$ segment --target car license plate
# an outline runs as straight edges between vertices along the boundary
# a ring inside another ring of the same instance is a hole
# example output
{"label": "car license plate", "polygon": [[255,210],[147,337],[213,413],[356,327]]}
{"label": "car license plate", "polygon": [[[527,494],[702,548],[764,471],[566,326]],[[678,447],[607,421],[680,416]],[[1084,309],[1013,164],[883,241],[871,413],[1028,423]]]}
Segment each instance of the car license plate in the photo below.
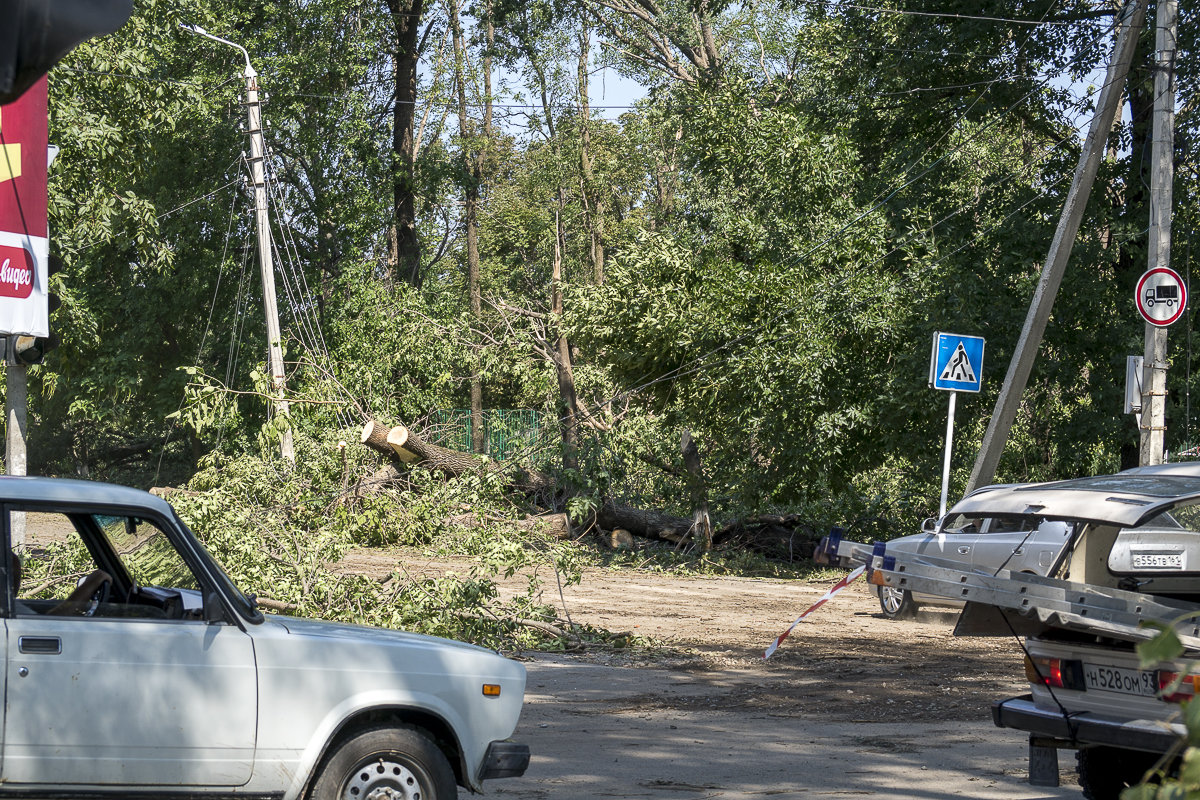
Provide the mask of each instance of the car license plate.
{"label": "car license plate", "polygon": [[1133,553],[1132,558],[1132,564],[1133,568],[1152,569],[1160,569],[1183,570],[1183,553]]}
{"label": "car license plate", "polygon": [[1150,697],[1156,696],[1158,692],[1158,684],[1157,673],[1152,671],[1143,671],[1083,663],[1085,682],[1087,689]]}

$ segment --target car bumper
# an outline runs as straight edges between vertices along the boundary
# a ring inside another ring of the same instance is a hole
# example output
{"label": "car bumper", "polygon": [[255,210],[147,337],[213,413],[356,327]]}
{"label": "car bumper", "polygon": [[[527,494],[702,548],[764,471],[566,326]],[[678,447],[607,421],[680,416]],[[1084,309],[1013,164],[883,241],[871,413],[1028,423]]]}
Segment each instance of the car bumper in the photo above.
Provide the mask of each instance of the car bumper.
{"label": "car bumper", "polygon": [[480,777],[481,780],[511,777],[518,777],[524,774],[530,762],[530,749],[528,745],[507,740],[490,742],[485,754],[483,766]]}
{"label": "car bumper", "polygon": [[1106,745],[1155,753],[1163,753],[1177,744],[1185,732],[1183,726],[1148,720],[1121,720],[1100,716],[1090,712],[1063,713],[1040,708],[1034,704],[1031,694],[992,703],[993,722],[998,726],[1025,731],[1034,736],[1060,741],[1064,747],[1078,747],[1084,745]]}

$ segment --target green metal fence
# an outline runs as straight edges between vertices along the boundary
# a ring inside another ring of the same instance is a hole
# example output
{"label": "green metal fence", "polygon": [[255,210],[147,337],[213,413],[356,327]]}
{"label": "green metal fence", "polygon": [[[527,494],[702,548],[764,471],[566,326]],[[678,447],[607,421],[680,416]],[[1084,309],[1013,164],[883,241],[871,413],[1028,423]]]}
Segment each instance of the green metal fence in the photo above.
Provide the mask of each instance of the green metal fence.
{"label": "green metal fence", "polygon": [[[546,438],[541,412],[530,409],[484,409],[483,414],[483,424],[486,455],[498,461],[510,458],[538,454]],[[473,428],[470,409],[445,409],[431,413],[427,437],[431,441],[442,446],[471,453]]]}

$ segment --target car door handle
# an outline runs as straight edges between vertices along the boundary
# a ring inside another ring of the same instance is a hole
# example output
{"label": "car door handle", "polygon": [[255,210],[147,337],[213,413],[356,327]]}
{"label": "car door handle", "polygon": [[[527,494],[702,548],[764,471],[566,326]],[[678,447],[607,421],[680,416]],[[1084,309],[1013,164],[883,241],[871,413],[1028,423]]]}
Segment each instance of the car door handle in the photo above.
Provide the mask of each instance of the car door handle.
{"label": "car door handle", "polygon": [[20,653],[27,654],[37,654],[56,655],[61,654],[62,650],[61,645],[61,639],[57,637],[27,637],[23,636],[18,638],[18,648]]}
{"label": "car door handle", "polygon": [[1024,547],[1018,547],[1013,550],[1013,554],[1016,555],[1022,555],[1024,552]]}
{"label": "car door handle", "polygon": [[958,546],[958,553],[962,555],[966,555],[970,553],[970,546]]}

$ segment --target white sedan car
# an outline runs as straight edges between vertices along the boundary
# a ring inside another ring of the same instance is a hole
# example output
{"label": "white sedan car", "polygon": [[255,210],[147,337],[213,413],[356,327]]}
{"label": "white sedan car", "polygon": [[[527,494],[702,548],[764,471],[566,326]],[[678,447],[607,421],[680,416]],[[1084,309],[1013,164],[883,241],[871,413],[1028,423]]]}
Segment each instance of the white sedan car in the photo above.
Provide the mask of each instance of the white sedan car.
{"label": "white sedan car", "polygon": [[529,747],[509,740],[522,710],[525,667],[481,647],[403,632],[263,615],[232,582],[164,500],[136,490],[93,482],[0,476],[0,513],[6,557],[0,559],[0,615],[4,616],[5,699],[0,757],[0,796],[171,797],[223,796],[325,800],[444,800],[456,797],[458,785],[477,792],[485,779],[523,775],[529,760]]}
{"label": "white sedan car", "polygon": [[[936,526],[929,519],[923,532],[887,542],[887,552],[930,556],[960,564],[965,568],[994,575],[998,569],[1047,575],[1056,563],[1070,537],[1072,526],[1064,522],[1048,521],[1030,516],[984,516],[951,512]],[[914,616],[922,604],[961,609],[963,602],[948,598],[922,594],[886,586],[872,586],[884,615],[892,619]]]}

